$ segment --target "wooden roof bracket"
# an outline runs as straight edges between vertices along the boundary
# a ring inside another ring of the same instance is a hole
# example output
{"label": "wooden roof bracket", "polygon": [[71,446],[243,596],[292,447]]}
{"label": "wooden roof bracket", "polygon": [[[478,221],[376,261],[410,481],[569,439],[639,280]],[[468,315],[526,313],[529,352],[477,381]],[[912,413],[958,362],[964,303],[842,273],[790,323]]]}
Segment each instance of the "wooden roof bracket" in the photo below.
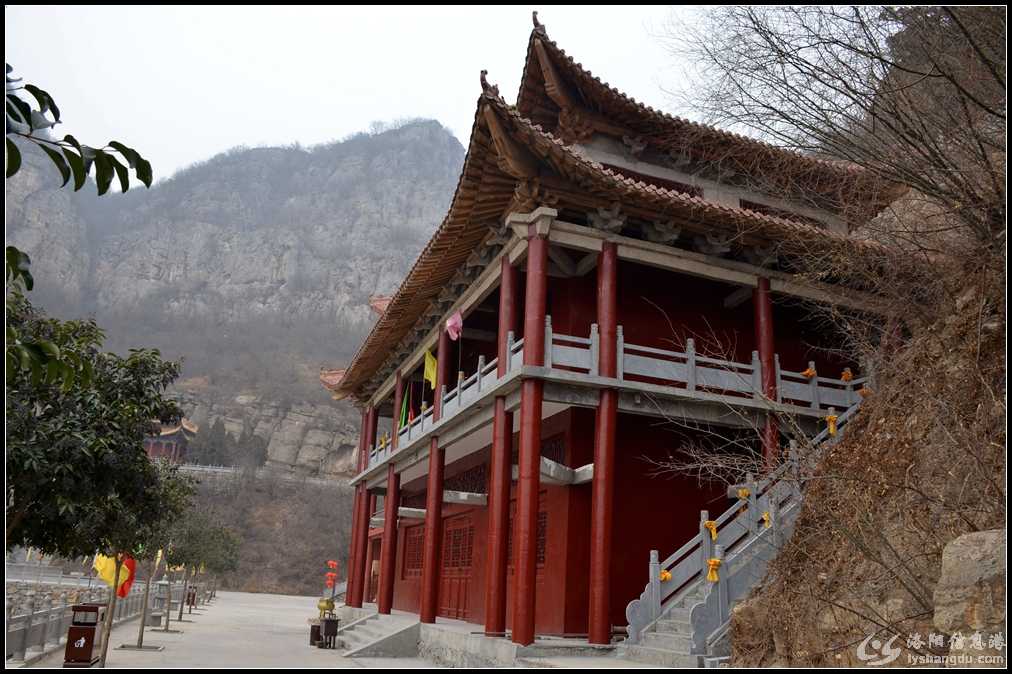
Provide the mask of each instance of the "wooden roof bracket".
{"label": "wooden roof bracket", "polygon": [[500,169],[517,178],[532,178],[537,176],[539,172],[539,163],[537,158],[510,136],[502,122],[490,105],[485,105],[483,113],[498,156]]}

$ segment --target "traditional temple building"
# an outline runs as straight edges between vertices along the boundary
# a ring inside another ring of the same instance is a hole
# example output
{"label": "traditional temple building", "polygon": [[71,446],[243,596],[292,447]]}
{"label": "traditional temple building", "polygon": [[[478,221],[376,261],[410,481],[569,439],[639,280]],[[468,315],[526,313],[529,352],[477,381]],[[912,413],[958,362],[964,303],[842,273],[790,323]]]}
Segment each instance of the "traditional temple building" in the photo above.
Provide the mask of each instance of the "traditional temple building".
{"label": "traditional temple building", "polygon": [[[850,229],[882,208],[872,181],[852,167],[804,156],[662,113],[635,101],[595,77],[556,45],[535,18],[516,105],[506,103],[484,73],[464,167],[449,211],[345,372],[324,382],[337,398],[351,398],[362,412],[347,605],[359,606],[375,597],[381,614],[394,608],[418,613],[423,624],[444,616],[478,624],[485,634],[526,645],[541,635],[585,635],[591,643],[606,644],[624,633],[627,606],[644,592],[651,551],[672,552],[700,531],[699,511],[727,506],[726,486],[686,474],[655,475],[657,466],[686,446],[707,446],[717,435],[764,453],[772,466],[787,438],[775,420],[785,414],[814,435],[830,416],[859,402],[861,365],[833,351],[837,338],[808,322],[805,302],[829,303],[852,311],[869,311],[875,301],[856,290],[802,279],[793,261],[813,252],[871,245],[852,240]],[[436,358],[435,387],[425,380],[427,353]]]}
{"label": "traditional temple building", "polygon": [[144,441],[144,446],[149,458],[155,459],[160,458],[165,458],[177,463],[182,463],[186,461],[188,445],[196,436],[199,429],[197,425],[183,417],[177,424],[161,424],[158,435],[147,437]]}

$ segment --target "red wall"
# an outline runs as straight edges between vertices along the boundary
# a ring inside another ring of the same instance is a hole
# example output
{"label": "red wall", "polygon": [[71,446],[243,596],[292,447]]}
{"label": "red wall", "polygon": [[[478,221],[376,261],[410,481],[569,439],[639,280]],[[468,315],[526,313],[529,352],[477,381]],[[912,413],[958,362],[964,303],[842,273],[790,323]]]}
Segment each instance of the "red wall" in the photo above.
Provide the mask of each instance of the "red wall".
{"label": "red wall", "polygon": [[[625,341],[632,344],[683,352],[687,337],[695,338],[697,352],[724,359],[730,354],[739,362],[748,363],[755,348],[753,306],[750,299],[731,309],[724,308],[723,301],[739,287],[624,261],[620,261],[617,276],[619,297],[618,322],[623,328]],[[776,349],[783,368],[798,372],[805,369],[809,360],[815,361],[821,376],[838,377],[843,367],[850,366],[857,374],[856,363],[826,350],[840,341],[817,324],[813,316],[794,300],[774,296],[774,328]],[[596,273],[592,272],[580,278],[551,278],[549,284],[549,310],[555,332],[582,337],[589,335],[590,325],[596,321]]]}

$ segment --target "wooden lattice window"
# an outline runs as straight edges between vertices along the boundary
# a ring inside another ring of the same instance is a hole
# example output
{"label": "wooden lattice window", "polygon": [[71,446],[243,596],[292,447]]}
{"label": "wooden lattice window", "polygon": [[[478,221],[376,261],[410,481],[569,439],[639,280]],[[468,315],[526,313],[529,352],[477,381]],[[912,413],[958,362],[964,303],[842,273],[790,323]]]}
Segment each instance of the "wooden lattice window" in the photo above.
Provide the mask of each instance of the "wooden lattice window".
{"label": "wooden lattice window", "polygon": [[412,526],[405,530],[405,536],[402,578],[420,577],[423,561],[424,537],[425,525]]}
{"label": "wooden lattice window", "polygon": [[474,526],[470,524],[470,520],[460,523],[447,522],[447,527],[444,533],[442,562],[444,569],[452,569],[459,570],[468,569],[472,566],[474,539]]}
{"label": "wooden lattice window", "polygon": [[[565,434],[561,433],[546,439],[542,440],[540,451],[541,456],[561,464],[565,465],[565,452],[566,448],[565,441]],[[518,465],[519,448],[513,447],[511,451],[511,464]]]}
{"label": "wooden lattice window", "polygon": [[482,463],[448,478],[444,482],[444,489],[449,490],[474,493],[485,493],[487,490],[487,464]]}

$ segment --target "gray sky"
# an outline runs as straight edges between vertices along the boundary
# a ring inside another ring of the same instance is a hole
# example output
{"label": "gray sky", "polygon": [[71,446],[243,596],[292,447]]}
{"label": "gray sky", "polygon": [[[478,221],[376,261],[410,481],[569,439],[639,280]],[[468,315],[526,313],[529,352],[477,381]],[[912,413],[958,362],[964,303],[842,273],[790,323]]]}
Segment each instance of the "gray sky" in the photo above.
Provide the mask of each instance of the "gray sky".
{"label": "gray sky", "polygon": [[[9,6],[5,8],[6,59],[18,75],[52,93],[65,122],[55,130],[94,145],[116,139],[134,147],[153,163],[156,179],[236,145],[318,144],[367,129],[371,121],[423,116],[441,121],[466,145],[480,88],[479,71],[484,67],[509,102],[514,102],[524,61],[532,7],[121,7]],[[593,73],[633,97],[661,109],[675,110],[661,87],[677,88],[680,70],[657,37],[673,10],[664,6],[536,6],[551,38]]]}

